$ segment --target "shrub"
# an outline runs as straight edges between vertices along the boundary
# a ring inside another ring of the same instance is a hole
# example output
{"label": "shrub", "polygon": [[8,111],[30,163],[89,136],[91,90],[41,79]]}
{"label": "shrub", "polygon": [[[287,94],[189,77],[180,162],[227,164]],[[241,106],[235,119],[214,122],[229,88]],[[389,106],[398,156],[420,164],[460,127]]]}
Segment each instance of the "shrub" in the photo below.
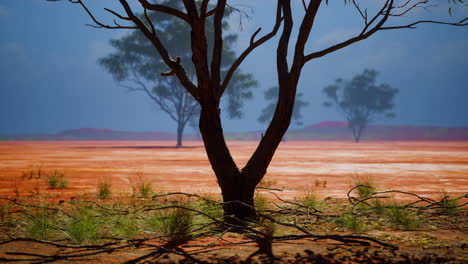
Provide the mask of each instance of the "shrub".
{"label": "shrub", "polygon": [[320,210],[323,204],[322,203],[318,198],[318,197],[316,193],[313,189],[307,188],[303,190],[304,194],[304,195],[300,201],[300,203],[301,205],[310,209]]}

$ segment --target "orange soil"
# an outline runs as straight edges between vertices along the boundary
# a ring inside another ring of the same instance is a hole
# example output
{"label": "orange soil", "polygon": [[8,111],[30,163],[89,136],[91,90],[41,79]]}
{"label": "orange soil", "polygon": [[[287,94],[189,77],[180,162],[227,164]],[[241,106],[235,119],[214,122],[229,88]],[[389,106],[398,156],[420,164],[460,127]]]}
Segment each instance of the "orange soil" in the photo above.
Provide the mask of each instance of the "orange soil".
{"label": "orange soil", "polygon": [[[186,148],[178,149],[172,148],[175,142],[121,141],[67,141],[63,142],[0,142],[0,195],[14,195],[13,189],[16,184],[23,195],[38,190],[62,197],[68,197],[84,193],[94,193],[99,178],[110,178],[114,192],[130,192],[132,182],[140,172],[145,179],[153,181],[153,188],[158,191],[182,191],[208,193],[219,193],[219,189],[201,142],[185,142]],[[282,198],[300,197],[306,188],[315,189],[324,197],[345,197],[352,184],[352,177],[358,175],[371,175],[380,190],[394,189],[411,192],[435,198],[443,188],[453,195],[468,194],[468,142],[362,142],[357,144],[350,142],[296,142],[281,143],[268,170],[267,179],[276,181],[276,187],[285,187]],[[23,181],[19,180],[23,171],[38,167],[47,172],[54,169],[63,170],[69,182],[69,188],[61,190],[49,190],[43,180]],[[228,142],[239,168],[245,164],[256,146],[256,142]],[[315,187],[315,181],[326,182],[326,187]]]}

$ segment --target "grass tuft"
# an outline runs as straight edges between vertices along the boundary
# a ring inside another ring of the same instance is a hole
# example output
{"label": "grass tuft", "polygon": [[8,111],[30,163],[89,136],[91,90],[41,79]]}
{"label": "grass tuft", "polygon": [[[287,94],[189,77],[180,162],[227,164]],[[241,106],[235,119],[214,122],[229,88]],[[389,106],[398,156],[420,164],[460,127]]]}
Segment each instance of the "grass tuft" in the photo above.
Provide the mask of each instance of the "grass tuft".
{"label": "grass tuft", "polygon": [[50,189],[63,189],[68,187],[68,181],[66,180],[64,172],[56,170],[54,170],[48,175],[47,179],[47,183]]}
{"label": "grass tuft", "polygon": [[76,244],[81,244],[85,242],[91,242],[96,241],[99,237],[99,233],[100,225],[97,219],[93,214],[94,208],[90,205],[80,202],[76,204],[74,217],[71,221],[66,224],[65,228],[65,232],[71,241]]}
{"label": "grass tuft", "polygon": [[359,218],[355,215],[350,213],[348,213],[341,215],[341,216],[337,221],[336,223],[340,226],[352,232],[358,233],[362,233],[368,230],[366,223]]}
{"label": "grass tuft", "polygon": [[459,214],[461,210],[457,200],[450,197],[445,189],[440,190],[440,199],[438,203],[440,207],[440,211],[445,214],[450,215],[454,215]]}
{"label": "grass tuft", "polygon": [[100,178],[98,182],[97,189],[97,195],[99,199],[106,199],[110,198],[112,193],[111,189],[112,185],[109,179],[107,178]]}
{"label": "grass tuft", "polygon": [[184,201],[179,201],[174,204],[174,207],[156,211],[153,216],[148,219],[147,223],[150,229],[155,232],[161,234],[168,244],[181,244],[189,241],[192,237],[191,233],[193,224],[193,215],[190,210],[184,209],[188,207],[188,202]]}
{"label": "grass tuft", "polygon": [[373,178],[368,175],[356,174],[352,177],[354,186],[358,186],[357,189],[358,194],[360,198],[367,198],[369,197],[376,192],[376,189]]}
{"label": "grass tuft", "polygon": [[394,226],[403,230],[408,231],[416,230],[421,226],[421,221],[416,214],[412,212],[403,206],[394,201],[388,203],[385,207],[385,214]]}

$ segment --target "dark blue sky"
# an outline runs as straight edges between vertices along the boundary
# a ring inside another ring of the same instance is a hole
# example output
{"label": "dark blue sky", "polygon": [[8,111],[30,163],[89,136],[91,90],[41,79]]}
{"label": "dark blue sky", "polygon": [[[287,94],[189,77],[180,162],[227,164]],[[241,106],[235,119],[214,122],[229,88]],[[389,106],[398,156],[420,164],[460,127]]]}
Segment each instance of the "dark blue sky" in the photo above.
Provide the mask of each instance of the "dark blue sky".
{"label": "dark blue sky", "polygon": [[[113,51],[108,43],[111,38],[117,38],[126,34],[125,30],[115,30],[95,29],[84,25],[91,21],[79,6],[65,2],[53,3],[42,0],[0,0],[0,135],[36,133],[54,133],[67,129],[83,127],[94,127],[133,131],[173,131],[176,127],[167,117],[156,109],[144,94],[129,93],[115,83],[110,75],[96,64],[97,59]],[[310,104],[303,112],[305,125],[327,120],[343,120],[339,114],[322,106],[324,99],[321,89],[340,77],[347,79],[367,68],[373,68],[380,72],[379,80],[400,89],[395,102],[396,119],[390,120],[380,120],[380,124],[424,125],[435,126],[468,126],[468,27],[460,28],[436,25],[422,25],[417,29],[380,32],[369,39],[309,63],[303,71],[299,89]],[[262,92],[276,83],[275,62],[274,52],[277,38],[258,49],[241,67],[244,71],[253,73],[260,83],[253,100],[246,102],[244,119],[236,121],[225,120],[225,131],[261,130],[266,126],[256,121],[261,109],[265,104]],[[331,5],[322,7],[308,45],[310,51],[326,47],[350,36],[361,28],[361,23],[350,5],[344,6],[342,1],[332,1]],[[275,11],[271,1],[256,1],[238,0],[232,2],[251,5],[253,11],[252,20],[243,19],[243,30],[239,32],[240,40],[236,48],[240,51],[248,42],[251,33],[261,26],[266,31],[271,28]],[[454,17],[449,18],[445,0],[441,6],[430,13],[417,10],[413,16],[435,17],[441,19],[454,19],[468,15],[468,8],[454,10]],[[100,1],[88,1],[98,17],[111,23],[108,16],[102,12],[102,7],[109,6],[117,10],[116,1],[104,0]],[[238,30],[239,17],[231,18],[232,30]],[[400,21],[411,21],[409,17]]]}

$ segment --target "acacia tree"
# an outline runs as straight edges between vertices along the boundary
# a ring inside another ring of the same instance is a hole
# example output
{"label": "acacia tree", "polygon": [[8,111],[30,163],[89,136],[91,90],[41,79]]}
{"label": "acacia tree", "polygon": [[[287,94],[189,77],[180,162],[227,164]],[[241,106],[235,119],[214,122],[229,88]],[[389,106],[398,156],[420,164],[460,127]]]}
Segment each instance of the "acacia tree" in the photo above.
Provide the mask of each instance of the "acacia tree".
{"label": "acacia tree", "polygon": [[[176,147],[182,147],[182,141],[184,130],[187,124],[198,123],[194,119],[199,116],[200,108],[199,104],[184,88],[176,77],[161,77],[161,73],[168,69],[165,63],[145,36],[138,30],[134,30],[131,34],[109,41],[116,51],[104,57],[99,59],[99,63],[109,72],[120,85],[131,91],[140,91],[144,93],[154,102],[156,106],[170,117],[177,125]],[[196,79],[195,70],[191,62],[190,29],[186,23],[181,22],[178,18],[159,12],[153,12],[147,15],[152,22],[158,21],[159,26],[155,29],[162,42],[171,54],[177,54],[191,79]],[[251,88],[256,87],[258,83],[251,74],[243,73],[238,70],[234,74],[227,88],[227,96],[224,105],[227,111],[223,111],[230,118],[242,118],[241,109],[246,99],[252,98]],[[237,35],[233,34],[224,35],[224,43],[221,67],[222,75],[226,75],[226,67],[230,66],[235,59],[235,54],[231,47],[237,41]],[[212,19],[209,19],[206,26],[208,47],[211,47],[213,42],[213,32]],[[175,8],[183,8],[182,2],[175,0],[167,0],[162,4]],[[223,22],[223,29],[228,30],[228,22]]]}
{"label": "acacia tree", "polygon": [[356,143],[359,142],[362,133],[366,127],[378,117],[384,117],[393,118],[395,114],[389,111],[394,107],[393,100],[398,91],[398,88],[393,88],[387,84],[376,84],[376,79],[378,72],[374,70],[365,69],[362,74],[355,75],[351,81],[345,81],[341,79],[337,79],[334,84],[324,87],[323,91],[329,100],[323,104],[328,107],[335,107],[340,110],[348,122],[348,126],[352,131],[353,137]]}
{"label": "acacia tree", "polygon": [[[264,98],[270,102],[264,109],[263,107],[261,114],[258,119],[259,122],[264,123],[270,122],[273,116],[275,111],[278,94],[278,87],[274,86],[267,89],[264,93]],[[295,125],[301,126],[303,125],[302,120],[302,114],[301,112],[304,107],[308,106],[309,103],[302,99],[303,93],[297,93],[294,107],[291,119],[293,120]]]}
{"label": "acacia tree", "polygon": [[[432,0],[387,0],[379,2],[381,6],[374,12],[364,9],[354,0],[349,1],[362,19],[363,26],[360,32],[346,40],[323,49],[306,53],[305,48],[319,12],[329,1],[315,0],[302,0],[303,9],[301,13],[293,16],[290,0],[277,0],[276,16],[273,29],[265,35],[259,37],[261,27],[251,36],[249,45],[236,59],[223,78],[221,71],[223,40],[223,22],[225,11],[229,7],[226,0],[218,0],[211,10],[208,5],[209,0],[183,0],[184,9],[177,9],[145,0],[139,0],[131,5],[125,0],[118,0],[124,10],[124,14],[109,9],[105,9],[121,21],[110,25],[100,21],[81,0],[69,0],[70,2],[81,5],[98,27],[110,29],[139,29],[154,47],[166,64],[171,74],[175,75],[183,86],[197,101],[201,106],[199,126],[207,155],[222,192],[226,219],[242,219],[255,218],[254,200],[254,189],[265,174],[274,154],[291,122],[297,87],[302,70],[305,64],[353,44],[364,40],[380,31],[413,28],[423,23],[434,23],[466,27],[468,18],[455,22],[445,22],[429,20],[420,20],[405,24],[397,24],[396,19],[419,7],[431,7]],[[219,108],[221,99],[234,73],[247,56],[260,46],[274,37],[280,31],[276,52],[276,64],[279,94],[274,115],[263,137],[247,163],[242,169],[238,167],[231,155],[224,138]],[[196,79],[191,79],[181,61],[175,57],[179,54],[171,54],[162,41],[156,30],[158,22],[153,23],[146,15],[144,20],[135,14],[136,5],[143,8],[144,14],[151,12],[160,12],[176,17],[191,28],[190,39],[192,54],[192,62],[195,68]],[[206,27],[207,19],[213,15],[213,46],[209,49]],[[296,18],[299,26],[297,31],[293,31],[293,22]]]}

